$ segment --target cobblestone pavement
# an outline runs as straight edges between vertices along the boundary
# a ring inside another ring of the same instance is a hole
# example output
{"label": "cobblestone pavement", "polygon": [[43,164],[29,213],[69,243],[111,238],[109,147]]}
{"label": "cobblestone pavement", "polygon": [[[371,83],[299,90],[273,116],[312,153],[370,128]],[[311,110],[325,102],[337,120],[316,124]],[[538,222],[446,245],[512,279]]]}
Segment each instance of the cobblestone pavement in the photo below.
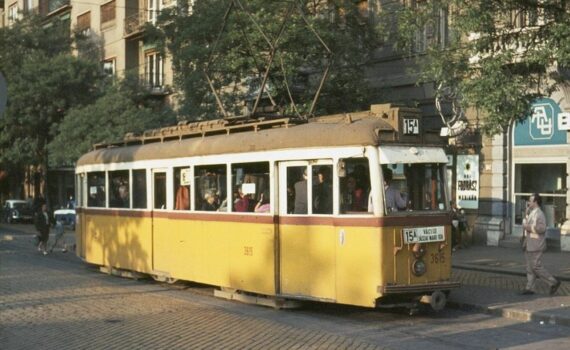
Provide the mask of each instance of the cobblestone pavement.
{"label": "cobblestone pavement", "polygon": [[[462,269],[453,269],[452,274],[453,279],[461,282],[463,286],[482,286],[495,289],[511,291],[515,293],[524,289],[526,285],[526,277],[513,275],[508,275],[499,273],[485,272]],[[562,282],[556,295],[559,296],[570,296],[570,282]],[[548,295],[549,286],[539,280],[536,284],[536,292],[540,295]]]}
{"label": "cobblestone pavement", "polygon": [[549,324],[541,325],[494,317],[489,315],[448,310],[438,314],[427,312],[411,317],[401,310],[381,311],[327,304],[310,303],[297,310],[285,311],[221,300],[211,296],[211,288],[193,284],[165,285],[143,280],[135,281],[106,275],[83,263],[72,254],[54,253],[44,257],[33,249],[31,235],[16,235],[3,239],[0,231],[0,346],[2,350],[25,349],[289,349],[445,349],[532,348],[567,349],[570,342],[567,328]]}

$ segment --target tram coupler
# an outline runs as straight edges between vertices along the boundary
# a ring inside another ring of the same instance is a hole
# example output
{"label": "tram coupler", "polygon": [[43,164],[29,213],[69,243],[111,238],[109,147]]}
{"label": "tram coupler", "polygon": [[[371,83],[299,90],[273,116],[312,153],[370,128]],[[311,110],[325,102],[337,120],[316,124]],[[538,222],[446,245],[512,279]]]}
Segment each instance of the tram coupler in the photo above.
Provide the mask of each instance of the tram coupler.
{"label": "tram coupler", "polygon": [[435,311],[439,311],[443,310],[446,304],[447,300],[446,294],[439,290],[435,290],[431,295],[425,295],[421,297],[420,302],[425,304],[429,304],[432,308]]}

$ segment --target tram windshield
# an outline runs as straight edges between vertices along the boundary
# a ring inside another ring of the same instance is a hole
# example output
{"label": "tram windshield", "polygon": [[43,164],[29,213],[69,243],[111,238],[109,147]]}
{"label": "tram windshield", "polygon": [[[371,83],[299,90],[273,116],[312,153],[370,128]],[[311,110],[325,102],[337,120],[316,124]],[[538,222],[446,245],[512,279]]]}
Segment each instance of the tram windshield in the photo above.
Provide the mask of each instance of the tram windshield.
{"label": "tram windshield", "polygon": [[445,191],[444,176],[443,178],[445,164],[435,163],[393,164],[384,164],[382,167],[384,183],[384,194],[386,213],[388,214],[395,213],[399,211],[444,211],[448,209]]}
{"label": "tram windshield", "polygon": [[384,187],[384,205],[386,214],[393,214],[406,211],[446,211],[449,207],[445,191],[445,169],[447,158],[443,150],[438,148],[391,146],[380,148],[380,154]]}

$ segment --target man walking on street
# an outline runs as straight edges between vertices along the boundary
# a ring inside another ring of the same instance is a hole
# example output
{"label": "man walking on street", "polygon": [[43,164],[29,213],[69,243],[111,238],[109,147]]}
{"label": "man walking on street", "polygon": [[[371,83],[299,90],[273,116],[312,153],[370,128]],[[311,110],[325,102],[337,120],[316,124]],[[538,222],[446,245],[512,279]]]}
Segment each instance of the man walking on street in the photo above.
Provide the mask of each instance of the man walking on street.
{"label": "man walking on street", "polygon": [[549,295],[554,295],[560,286],[560,282],[551,275],[542,265],[542,256],[546,248],[546,221],[545,216],[541,208],[541,197],[535,192],[529,199],[528,206],[525,219],[523,221],[523,239],[526,239],[525,258],[526,259],[527,283],[526,288],[520,293],[523,295],[530,295],[534,294],[534,287],[537,278],[542,279],[550,285]]}

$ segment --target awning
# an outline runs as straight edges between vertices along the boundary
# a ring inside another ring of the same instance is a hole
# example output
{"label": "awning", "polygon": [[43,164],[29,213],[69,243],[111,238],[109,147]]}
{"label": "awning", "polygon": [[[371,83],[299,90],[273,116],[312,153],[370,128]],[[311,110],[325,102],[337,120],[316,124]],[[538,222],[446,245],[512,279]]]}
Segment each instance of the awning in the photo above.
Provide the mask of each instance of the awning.
{"label": "awning", "polygon": [[397,164],[420,163],[447,163],[448,161],[444,150],[440,148],[430,147],[396,146],[379,146],[380,154],[380,164]]}

